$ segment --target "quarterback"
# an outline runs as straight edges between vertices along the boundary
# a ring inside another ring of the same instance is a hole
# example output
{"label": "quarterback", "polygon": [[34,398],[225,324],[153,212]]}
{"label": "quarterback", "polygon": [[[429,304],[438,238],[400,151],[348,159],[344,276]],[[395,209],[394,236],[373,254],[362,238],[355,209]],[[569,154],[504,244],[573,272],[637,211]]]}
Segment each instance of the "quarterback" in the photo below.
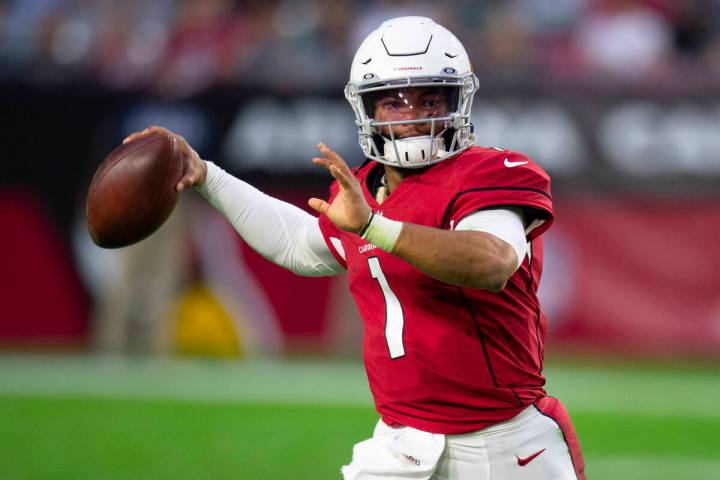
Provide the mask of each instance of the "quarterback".
{"label": "quarterback", "polygon": [[[173,134],[186,156],[185,174],[177,190],[194,187],[221,211],[250,246],[270,260],[298,274],[312,276],[345,274],[364,323],[364,362],[379,418],[372,437],[355,445],[350,462],[341,469],[345,479],[507,480],[512,479],[555,480],[584,479],[584,461],[568,413],[559,401],[544,392],[543,357],[547,323],[536,296],[543,265],[543,233],[551,226],[554,216],[549,176],[522,153],[475,146],[470,106],[479,84],[463,46],[453,34],[427,17],[404,17],[388,20],[364,40],[354,58],[345,94],[354,111],[359,142],[367,162],[351,170],[340,156],[323,143],[318,144],[320,155],[312,161],[334,177],[328,200],[310,198],[309,205],[319,213],[319,218],[264,194],[200,157],[180,136]],[[129,138],[158,128],[154,126]]]}

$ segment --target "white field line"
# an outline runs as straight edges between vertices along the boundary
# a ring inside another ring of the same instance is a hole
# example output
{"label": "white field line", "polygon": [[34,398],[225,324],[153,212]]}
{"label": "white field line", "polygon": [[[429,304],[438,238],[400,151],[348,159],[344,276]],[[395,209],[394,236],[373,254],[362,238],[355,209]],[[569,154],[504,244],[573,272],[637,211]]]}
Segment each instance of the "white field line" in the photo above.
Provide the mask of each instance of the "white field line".
{"label": "white field line", "polygon": [[587,456],[586,461],[586,471],[587,477],[596,480],[675,480],[682,479],[705,480],[718,480],[720,471],[720,460],[701,458],[692,458],[677,456],[634,456],[630,457],[614,456]]}
{"label": "white field line", "polygon": [[657,369],[624,369],[616,367],[606,369],[571,367],[561,367],[557,365],[545,370],[547,382],[546,389],[549,394],[559,396],[571,411],[575,409],[587,412],[604,413],[608,412],[647,416],[668,416],[710,418],[720,418],[720,369],[716,372],[687,370],[665,371]]}
{"label": "white field line", "polygon": [[[0,355],[0,395],[56,397],[90,396],[107,398],[192,401],[225,403],[244,402],[327,405],[372,406],[372,401],[364,371],[359,363],[332,361],[289,361],[267,360],[224,361],[136,358],[93,356],[44,356]],[[719,418],[720,375],[707,372],[667,372],[592,368],[588,369],[554,366],[546,370],[548,392],[562,399],[571,412],[617,413],[650,416],[669,416]]]}
{"label": "white field line", "polygon": [[317,404],[359,406],[373,406],[364,372],[359,364],[338,363],[328,364],[318,362],[246,361],[242,362],[84,356],[74,357],[0,357],[0,395],[26,395],[46,397],[67,397],[86,396],[125,399],[160,400],[225,403],[242,402],[248,403]]}

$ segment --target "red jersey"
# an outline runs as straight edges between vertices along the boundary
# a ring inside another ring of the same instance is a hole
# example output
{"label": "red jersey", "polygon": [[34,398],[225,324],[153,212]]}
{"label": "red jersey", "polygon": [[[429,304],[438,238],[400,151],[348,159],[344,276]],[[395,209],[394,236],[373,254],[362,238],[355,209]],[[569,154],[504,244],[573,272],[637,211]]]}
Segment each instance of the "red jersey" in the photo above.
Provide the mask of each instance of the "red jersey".
{"label": "red jersey", "polygon": [[[382,165],[372,161],[354,171],[373,211],[390,219],[450,230],[466,216],[483,209],[513,206],[523,209],[527,225],[541,224],[527,234],[532,250],[501,292],[459,287],[435,280],[400,258],[376,248],[356,235],[339,229],[321,215],[320,226],[328,246],[341,264],[347,269],[349,286],[364,322],[364,361],[375,404],[384,422],[390,425],[407,425],[427,432],[450,434],[474,431],[513,417],[527,406],[545,395],[542,371],[543,347],[547,325],[536,295],[542,268],[542,234],[551,224],[553,217],[549,175],[522,154],[475,146],[458,155],[405,178],[381,205],[376,202],[368,186],[368,177],[375,177]],[[333,182],[330,198],[331,202],[340,188]]]}

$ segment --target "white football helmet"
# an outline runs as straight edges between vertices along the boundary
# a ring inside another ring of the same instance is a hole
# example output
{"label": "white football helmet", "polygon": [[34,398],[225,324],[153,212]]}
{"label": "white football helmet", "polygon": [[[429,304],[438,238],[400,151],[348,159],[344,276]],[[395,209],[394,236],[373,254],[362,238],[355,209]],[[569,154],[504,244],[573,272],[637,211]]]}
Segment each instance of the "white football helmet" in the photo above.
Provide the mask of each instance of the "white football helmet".
{"label": "white football helmet", "polygon": [[[386,21],[363,41],[353,59],[349,81],[345,89],[345,96],[355,112],[359,143],[366,157],[382,163],[403,168],[420,168],[442,161],[470,147],[475,141],[470,117],[473,97],[478,87],[478,79],[474,74],[467,54],[462,44],[452,33],[429,18],[419,17],[400,17]],[[378,92],[430,87],[446,92],[447,111],[427,118],[407,119],[392,121],[378,121],[374,119],[374,97]],[[403,124],[430,124],[430,134],[396,139],[392,127]]]}

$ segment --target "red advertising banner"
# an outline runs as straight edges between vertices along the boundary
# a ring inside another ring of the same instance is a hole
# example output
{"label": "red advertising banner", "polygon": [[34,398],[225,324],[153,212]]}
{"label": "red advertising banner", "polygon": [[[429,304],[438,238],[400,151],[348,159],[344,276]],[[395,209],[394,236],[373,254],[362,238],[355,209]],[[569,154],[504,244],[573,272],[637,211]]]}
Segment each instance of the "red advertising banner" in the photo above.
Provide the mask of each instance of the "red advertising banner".
{"label": "red advertising banner", "polygon": [[[716,196],[692,197],[682,196],[654,197],[623,194],[556,194],[557,221],[545,236],[545,268],[540,289],[542,303],[550,323],[548,349],[563,348],[645,354],[720,355],[720,199]],[[349,353],[361,349],[362,325],[343,276],[320,278],[303,278],[274,265],[251,250],[216,211],[204,202],[194,202],[188,216],[203,281],[234,323],[246,351],[285,352],[298,350],[331,353]],[[0,215],[11,228],[3,238],[2,314],[0,318],[0,340],[5,344],[37,338],[86,338],[89,325],[87,302],[69,256],[36,202],[25,195],[5,193],[0,202]],[[315,192],[285,191],[284,198],[300,206]],[[150,278],[159,276],[153,269]]]}
{"label": "red advertising banner", "polygon": [[19,189],[1,189],[0,194],[0,222],[3,226],[0,238],[0,344],[20,346],[33,339],[49,340],[57,344],[77,345],[83,341],[88,328],[88,302],[72,261],[71,254],[38,200],[32,195]]}
{"label": "red advertising banner", "polygon": [[556,199],[558,218],[546,241],[546,270],[541,285],[541,295],[551,325],[549,332],[559,342],[598,348],[617,348],[633,352],[719,354],[720,348],[720,198],[643,198],[626,196],[568,195]]}

